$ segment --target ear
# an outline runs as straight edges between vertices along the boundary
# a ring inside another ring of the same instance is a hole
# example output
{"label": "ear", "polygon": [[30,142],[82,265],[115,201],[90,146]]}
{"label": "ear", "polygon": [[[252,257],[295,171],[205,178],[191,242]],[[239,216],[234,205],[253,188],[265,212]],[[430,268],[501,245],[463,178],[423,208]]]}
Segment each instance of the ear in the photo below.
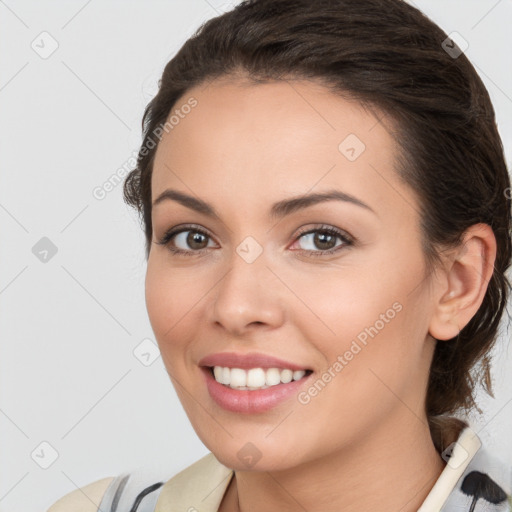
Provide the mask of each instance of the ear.
{"label": "ear", "polygon": [[491,227],[487,224],[479,223],[467,229],[464,235],[462,244],[448,257],[443,276],[436,288],[434,308],[429,327],[429,333],[435,338],[441,340],[448,340],[458,335],[476,313],[482,302],[494,270],[494,264],[496,256],[496,240]]}

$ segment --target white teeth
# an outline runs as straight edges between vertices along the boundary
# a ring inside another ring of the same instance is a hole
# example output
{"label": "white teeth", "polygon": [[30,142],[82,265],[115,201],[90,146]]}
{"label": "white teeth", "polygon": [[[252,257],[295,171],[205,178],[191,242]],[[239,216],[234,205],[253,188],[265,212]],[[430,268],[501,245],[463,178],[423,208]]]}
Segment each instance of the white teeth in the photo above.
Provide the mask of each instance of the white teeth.
{"label": "white teeth", "polygon": [[307,372],[303,370],[298,370],[294,371],[289,369],[269,368],[265,370],[261,368],[253,368],[248,370],[237,368],[214,366],[213,369],[215,380],[220,383],[236,389],[246,390],[265,389],[269,387],[301,379]]}
{"label": "white teeth", "polygon": [[216,381],[222,384],[224,383],[223,380],[223,368],[219,366],[215,366],[214,368],[213,366],[214,377]]}
{"label": "white teeth", "polygon": [[288,369],[284,369],[281,373],[281,381],[284,383],[292,382],[294,373],[293,371]]}
{"label": "white teeth", "polygon": [[281,372],[276,368],[268,368],[266,374],[266,378],[265,383],[267,386],[271,386],[275,385],[280,384],[281,380]]}
{"label": "white teeth", "polygon": [[[254,368],[247,371],[240,369],[235,369],[231,370],[231,375],[233,372],[233,370],[238,370],[247,374],[247,387],[252,388],[259,388],[266,385],[266,376],[265,371],[261,368]],[[229,385],[234,386],[235,384],[230,381]]]}
{"label": "white teeth", "polygon": [[305,374],[306,372],[303,370],[298,370],[293,372],[293,380],[298,380],[302,378]]}
{"label": "white teeth", "polygon": [[229,384],[230,384],[234,387],[243,387],[247,385],[247,373],[241,369],[236,368],[232,368],[231,371],[230,376],[230,380]]}

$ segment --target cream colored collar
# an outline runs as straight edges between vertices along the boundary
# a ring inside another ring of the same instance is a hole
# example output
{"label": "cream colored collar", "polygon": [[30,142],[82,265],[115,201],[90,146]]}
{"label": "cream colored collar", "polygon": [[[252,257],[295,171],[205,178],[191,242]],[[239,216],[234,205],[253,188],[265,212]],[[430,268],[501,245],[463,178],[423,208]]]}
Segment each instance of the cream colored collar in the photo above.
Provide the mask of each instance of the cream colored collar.
{"label": "cream colored collar", "polygon": [[160,494],[156,505],[155,512],[217,512],[223,497],[231,479],[234,474],[233,470],[221,464],[211,452],[183,470],[165,483]]}
{"label": "cream colored collar", "polygon": [[481,441],[477,435],[469,426],[462,430],[457,440],[453,445],[450,456],[444,469],[420,508],[419,507],[418,512],[438,512],[454,489],[457,483],[476,453],[482,445]]}

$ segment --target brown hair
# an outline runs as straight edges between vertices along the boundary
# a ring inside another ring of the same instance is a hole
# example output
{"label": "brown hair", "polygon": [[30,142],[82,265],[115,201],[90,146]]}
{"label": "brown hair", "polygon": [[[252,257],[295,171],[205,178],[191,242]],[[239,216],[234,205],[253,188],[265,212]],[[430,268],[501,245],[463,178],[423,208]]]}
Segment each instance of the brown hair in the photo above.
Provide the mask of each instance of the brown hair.
{"label": "brown hair", "polygon": [[400,0],[245,0],[231,11],[205,22],[165,66],[157,94],[147,106],[142,120],[143,140],[136,167],[124,182],[124,200],[140,212],[146,236],[146,257],[149,257],[152,235],[151,210],[151,173],[157,146],[153,137],[160,133],[174,105],[190,88],[216,78],[242,75],[256,83],[293,78],[319,80],[333,91],[386,113],[397,125],[398,150],[396,172],[417,193],[425,257],[430,274],[444,249],[458,246],[466,229],[475,223],[486,223],[492,227],[497,243],[495,267],[479,310],[455,338],[437,343],[431,366],[426,399],[426,411],[434,444],[440,453],[454,439],[465,421],[449,414],[474,408],[481,412],[474,399],[475,384],[481,382],[492,397],[489,354],[497,337],[499,324],[507,302],[510,285],[505,273],[511,261],[511,223],[510,182],[494,112],[487,90],[469,60],[450,41],[447,49],[445,32],[414,7]]}

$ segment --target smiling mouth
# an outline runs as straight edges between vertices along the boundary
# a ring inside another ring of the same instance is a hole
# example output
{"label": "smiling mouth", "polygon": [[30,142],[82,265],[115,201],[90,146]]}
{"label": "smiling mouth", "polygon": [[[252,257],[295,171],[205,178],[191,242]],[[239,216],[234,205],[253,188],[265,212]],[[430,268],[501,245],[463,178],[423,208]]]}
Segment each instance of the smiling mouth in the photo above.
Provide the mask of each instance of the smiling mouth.
{"label": "smiling mouth", "polygon": [[250,390],[252,391],[265,389],[303,379],[309,376],[313,371],[309,369],[292,371],[288,369],[255,367],[248,370],[244,369],[215,366],[205,366],[204,369],[209,372],[213,379],[218,383],[232,389],[241,390]]}

